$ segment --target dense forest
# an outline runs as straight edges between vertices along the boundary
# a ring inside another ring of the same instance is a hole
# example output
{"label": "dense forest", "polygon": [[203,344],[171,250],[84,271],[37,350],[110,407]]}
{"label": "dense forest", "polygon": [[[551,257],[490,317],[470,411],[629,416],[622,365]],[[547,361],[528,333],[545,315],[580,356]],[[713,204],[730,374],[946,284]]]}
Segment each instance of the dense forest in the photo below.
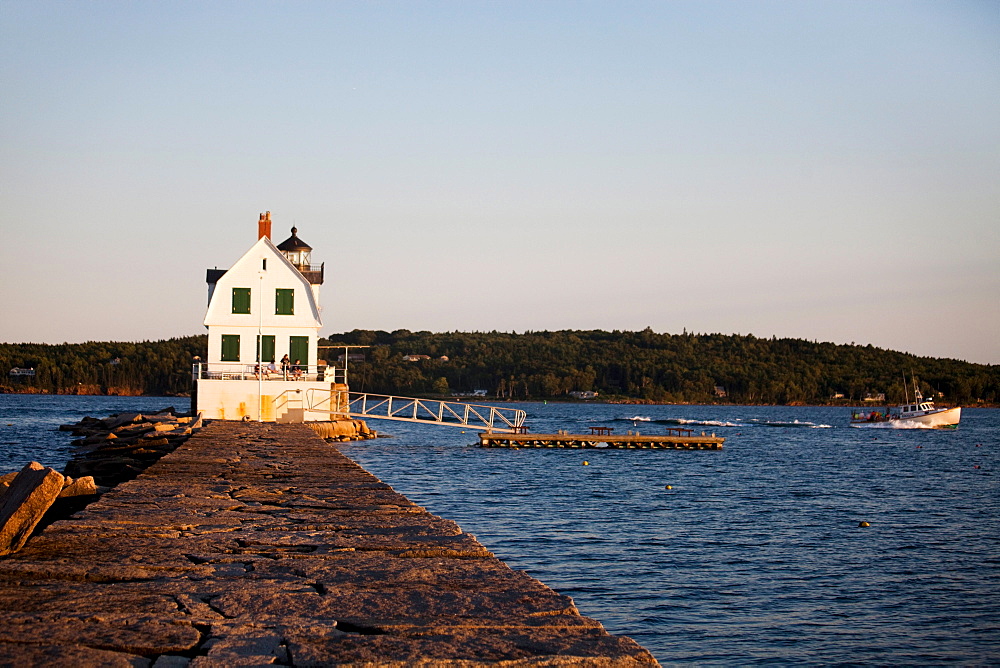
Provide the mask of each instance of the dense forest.
{"label": "dense forest", "polygon": [[[658,334],[647,328],[643,331],[551,331],[518,333],[445,333],[359,330],[328,336],[328,344],[367,345],[364,361],[350,362],[351,389],[382,393],[446,395],[485,389],[491,397],[514,399],[560,398],[573,391],[596,391],[603,400],[641,400],[659,403],[817,404],[859,403],[867,397],[884,393],[888,401],[903,401],[903,373],[908,384],[914,377],[924,394],[955,404],[996,403],[1000,394],[1000,366],[923,357],[866,346],[817,343],[795,339],[763,339],[748,335],[696,334]],[[428,356],[408,362],[406,356]]]}
{"label": "dense forest", "polygon": [[[737,335],[707,334],[662,334],[646,331],[577,331],[444,333],[358,330],[330,335],[321,345],[369,346],[350,350],[350,382],[352,390],[405,395],[453,395],[485,390],[490,398],[523,400],[569,398],[571,392],[597,391],[599,400],[671,403],[806,404],[860,403],[867,397],[883,394],[890,403],[903,400],[903,374],[909,384],[914,377],[924,395],[958,405],[996,404],[1000,398],[1000,365],[978,365],[955,360],[920,357],[872,347]],[[183,394],[190,390],[190,362],[195,355],[205,356],[205,335],[151,342],[133,343],[90,342],[79,344],[0,344],[0,369],[34,368],[35,376],[8,376],[0,390],[18,392],[117,394]],[[335,348],[321,350],[321,355],[337,366],[343,353]]]}
{"label": "dense forest", "polygon": [[[20,344],[0,343],[0,366],[6,377],[0,380],[0,392],[39,392],[60,394],[152,395],[170,396],[189,393],[191,388],[191,366],[194,355],[204,356],[207,346],[207,335],[135,343],[123,342],[90,342],[75,344]],[[10,375],[13,369],[34,369],[34,376]]]}

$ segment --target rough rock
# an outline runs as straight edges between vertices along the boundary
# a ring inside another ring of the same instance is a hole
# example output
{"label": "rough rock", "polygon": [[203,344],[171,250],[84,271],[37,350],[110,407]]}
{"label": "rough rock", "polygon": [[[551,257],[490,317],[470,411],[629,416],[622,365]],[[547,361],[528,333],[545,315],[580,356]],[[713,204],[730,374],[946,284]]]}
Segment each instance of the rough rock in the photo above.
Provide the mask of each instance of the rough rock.
{"label": "rough rock", "polygon": [[344,420],[321,421],[305,423],[321,438],[337,441],[360,440],[375,438],[374,434],[363,420],[343,419]]}
{"label": "rough rock", "polygon": [[171,451],[195,431],[190,417],[181,418],[176,416],[172,407],[151,415],[136,413],[124,413],[99,420],[87,417],[75,425],[63,425],[60,429],[67,428],[84,438],[73,443],[79,448],[66,466],[66,473],[78,476],[93,475],[98,486],[114,486],[132,478],[164,455]]}
{"label": "rough rock", "polygon": [[65,486],[59,494],[59,498],[94,495],[98,493],[97,487],[92,476],[86,476],[73,479],[71,483]]}
{"label": "rough rock", "polygon": [[0,555],[12,554],[22,548],[36,526],[59,495],[63,487],[63,475],[53,469],[43,466],[36,462],[31,462],[17,475],[0,501]]}

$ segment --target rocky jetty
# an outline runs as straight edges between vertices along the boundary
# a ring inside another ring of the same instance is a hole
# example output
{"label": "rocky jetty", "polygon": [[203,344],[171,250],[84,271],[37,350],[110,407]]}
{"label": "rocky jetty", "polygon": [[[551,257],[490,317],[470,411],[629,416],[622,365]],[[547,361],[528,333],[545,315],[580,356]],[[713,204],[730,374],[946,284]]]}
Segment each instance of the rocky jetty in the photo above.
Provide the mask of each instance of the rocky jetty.
{"label": "rocky jetty", "polygon": [[74,436],[83,436],[72,444],[77,448],[66,467],[66,476],[92,476],[98,485],[110,487],[134,478],[153,463],[176,448],[201,426],[201,417],[179,415],[171,407],[152,414],[134,413],[123,413],[104,418],[85,417],[79,423],[61,426],[60,430],[72,432]]}
{"label": "rocky jetty", "polygon": [[[10,554],[20,549],[31,535],[38,532],[56,520],[65,518],[80,510],[116,485],[134,478],[162,457],[175,449],[202,426],[202,418],[179,414],[172,407],[150,414],[127,412],[103,418],[85,417],[78,423],[62,425],[58,428],[80,438],[72,443],[76,448],[63,474],[33,461],[20,472],[12,472],[0,477],[0,555]],[[308,423],[315,433],[329,442],[343,442],[375,438],[377,434],[362,420],[345,419],[335,421]]]}
{"label": "rocky jetty", "polygon": [[148,666],[152,668],[235,666],[498,666],[513,667],[566,666],[617,667],[657,665],[651,654],[628,637],[610,635],[597,621],[581,615],[571,599],[503,563],[455,523],[430,514],[344,456],[304,425],[213,421],[135,479],[121,484],[72,517],[54,524],[0,564],[0,665]]}
{"label": "rocky jetty", "polygon": [[59,430],[68,431],[82,438],[74,442],[77,447],[63,474],[33,461],[19,471],[0,476],[0,555],[10,554],[21,549],[30,536],[40,531],[53,522],[67,517],[80,510],[116,485],[133,478],[166,454],[173,451],[201,426],[201,419],[177,415],[172,407],[154,414],[124,413],[104,418],[85,417],[79,423],[61,426]]}

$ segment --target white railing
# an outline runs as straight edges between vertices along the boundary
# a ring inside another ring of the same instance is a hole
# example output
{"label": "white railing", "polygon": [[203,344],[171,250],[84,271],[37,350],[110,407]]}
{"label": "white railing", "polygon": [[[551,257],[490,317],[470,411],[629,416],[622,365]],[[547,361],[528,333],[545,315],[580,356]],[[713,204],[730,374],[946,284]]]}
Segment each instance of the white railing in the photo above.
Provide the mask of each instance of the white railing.
{"label": "white railing", "polygon": [[319,365],[293,365],[283,368],[277,364],[265,363],[261,364],[251,363],[212,362],[214,363],[196,363],[192,365],[192,379],[197,380],[252,380],[275,381],[300,381],[345,382],[346,371],[342,368]]}
{"label": "white railing", "polygon": [[308,410],[353,417],[361,417],[461,427],[496,432],[515,432],[523,426],[526,416],[523,410],[465,403],[340,391],[328,391],[309,389],[306,393],[306,405]]}

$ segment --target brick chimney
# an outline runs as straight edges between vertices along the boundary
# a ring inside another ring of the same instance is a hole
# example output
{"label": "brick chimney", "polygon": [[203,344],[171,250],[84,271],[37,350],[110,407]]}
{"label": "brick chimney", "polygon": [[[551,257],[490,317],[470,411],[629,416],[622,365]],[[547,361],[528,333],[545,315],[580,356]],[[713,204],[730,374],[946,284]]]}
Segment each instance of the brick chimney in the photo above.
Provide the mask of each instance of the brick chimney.
{"label": "brick chimney", "polygon": [[258,225],[258,239],[264,237],[271,238],[271,215],[269,211],[268,212],[260,214]]}

